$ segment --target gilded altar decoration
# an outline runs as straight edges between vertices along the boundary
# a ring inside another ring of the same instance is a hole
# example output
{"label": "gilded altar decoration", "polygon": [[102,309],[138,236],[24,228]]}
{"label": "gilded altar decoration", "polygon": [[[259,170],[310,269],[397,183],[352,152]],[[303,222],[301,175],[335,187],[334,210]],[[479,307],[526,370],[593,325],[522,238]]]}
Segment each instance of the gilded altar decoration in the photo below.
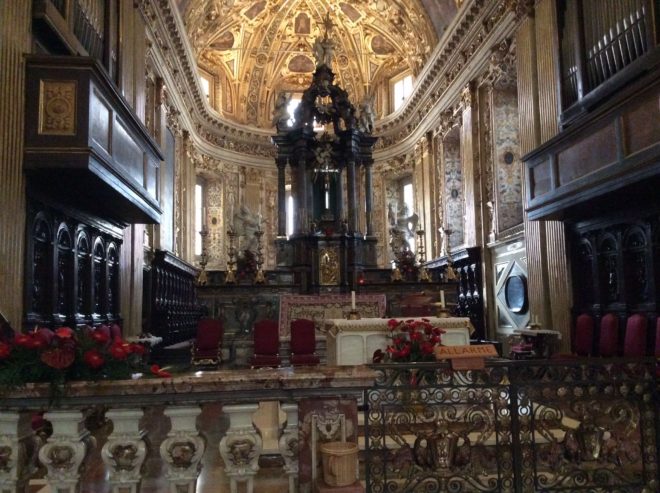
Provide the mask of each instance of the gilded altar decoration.
{"label": "gilded altar decoration", "polygon": [[338,249],[336,248],[322,248],[319,253],[319,281],[320,285],[339,285],[340,271],[338,253]]}
{"label": "gilded altar decoration", "polygon": [[40,80],[39,105],[39,134],[44,135],[76,135],[76,81],[66,81]]}

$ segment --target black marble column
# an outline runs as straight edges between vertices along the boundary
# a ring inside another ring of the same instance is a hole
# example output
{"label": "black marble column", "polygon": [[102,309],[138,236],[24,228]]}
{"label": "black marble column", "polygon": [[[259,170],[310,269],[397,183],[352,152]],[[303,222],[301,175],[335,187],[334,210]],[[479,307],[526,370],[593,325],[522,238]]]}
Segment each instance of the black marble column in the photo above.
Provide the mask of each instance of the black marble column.
{"label": "black marble column", "polygon": [[277,233],[278,238],[286,236],[286,182],[285,178],[286,158],[278,158],[276,161],[278,172],[278,210]]}
{"label": "black marble column", "polygon": [[336,175],[336,209],[335,207],[336,215],[335,220],[337,224],[340,224],[344,214],[344,209],[343,211],[344,203],[343,176],[343,169],[340,168],[338,173]]}
{"label": "black marble column", "polygon": [[356,170],[355,160],[351,159],[347,162],[347,167],[348,171],[347,178],[348,206],[348,222],[349,232],[352,233],[356,232],[358,221],[357,209]]}
{"label": "black marble column", "polygon": [[364,162],[365,176],[365,185],[366,219],[366,236],[373,236],[373,220],[372,216],[373,198],[373,189],[372,162]]}

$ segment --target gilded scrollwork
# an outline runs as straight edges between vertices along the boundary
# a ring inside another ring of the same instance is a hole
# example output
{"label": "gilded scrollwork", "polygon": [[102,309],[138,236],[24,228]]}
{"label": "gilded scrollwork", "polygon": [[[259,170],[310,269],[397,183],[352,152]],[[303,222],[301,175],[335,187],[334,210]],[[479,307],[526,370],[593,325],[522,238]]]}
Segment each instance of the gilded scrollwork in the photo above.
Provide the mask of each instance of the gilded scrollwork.
{"label": "gilded scrollwork", "polygon": [[39,94],[39,134],[46,135],[76,135],[76,97],[77,85],[76,81],[69,81],[41,80]]}

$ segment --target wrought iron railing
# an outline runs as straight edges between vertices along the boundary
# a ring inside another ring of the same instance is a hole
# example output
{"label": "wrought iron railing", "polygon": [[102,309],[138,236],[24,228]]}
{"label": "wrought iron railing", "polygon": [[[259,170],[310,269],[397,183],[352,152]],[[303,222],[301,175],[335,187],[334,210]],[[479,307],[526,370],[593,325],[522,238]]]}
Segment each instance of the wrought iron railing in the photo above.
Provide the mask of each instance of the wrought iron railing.
{"label": "wrought iron railing", "polygon": [[587,361],[562,362],[542,361],[492,363],[483,370],[454,372],[445,364],[375,365],[379,373],[376,385],[366,392],[365,418],[367,491],[372,493],[419,492],[523,492],[554,491],[625,492],[658,491],[658,408],[654,361],[606,360],[591,359]]}

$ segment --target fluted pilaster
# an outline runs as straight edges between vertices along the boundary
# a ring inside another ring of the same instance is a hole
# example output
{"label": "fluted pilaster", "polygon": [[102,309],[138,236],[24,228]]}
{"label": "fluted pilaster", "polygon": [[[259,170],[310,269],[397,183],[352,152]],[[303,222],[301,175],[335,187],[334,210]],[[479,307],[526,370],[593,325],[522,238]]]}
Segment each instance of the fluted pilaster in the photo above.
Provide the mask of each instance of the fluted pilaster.
{"label": "fluted pilaster", "polygon": [[15,328],[20,328],[23,315],[23,274],[25,239],[25,183],[22,169],[23,163],[24,102],[25,72],[24,54],[30,51],[31,2],[23,1],[3,2],[2,22],[0,21],[0,121],[0,294],[0,310],[10,321]]}

